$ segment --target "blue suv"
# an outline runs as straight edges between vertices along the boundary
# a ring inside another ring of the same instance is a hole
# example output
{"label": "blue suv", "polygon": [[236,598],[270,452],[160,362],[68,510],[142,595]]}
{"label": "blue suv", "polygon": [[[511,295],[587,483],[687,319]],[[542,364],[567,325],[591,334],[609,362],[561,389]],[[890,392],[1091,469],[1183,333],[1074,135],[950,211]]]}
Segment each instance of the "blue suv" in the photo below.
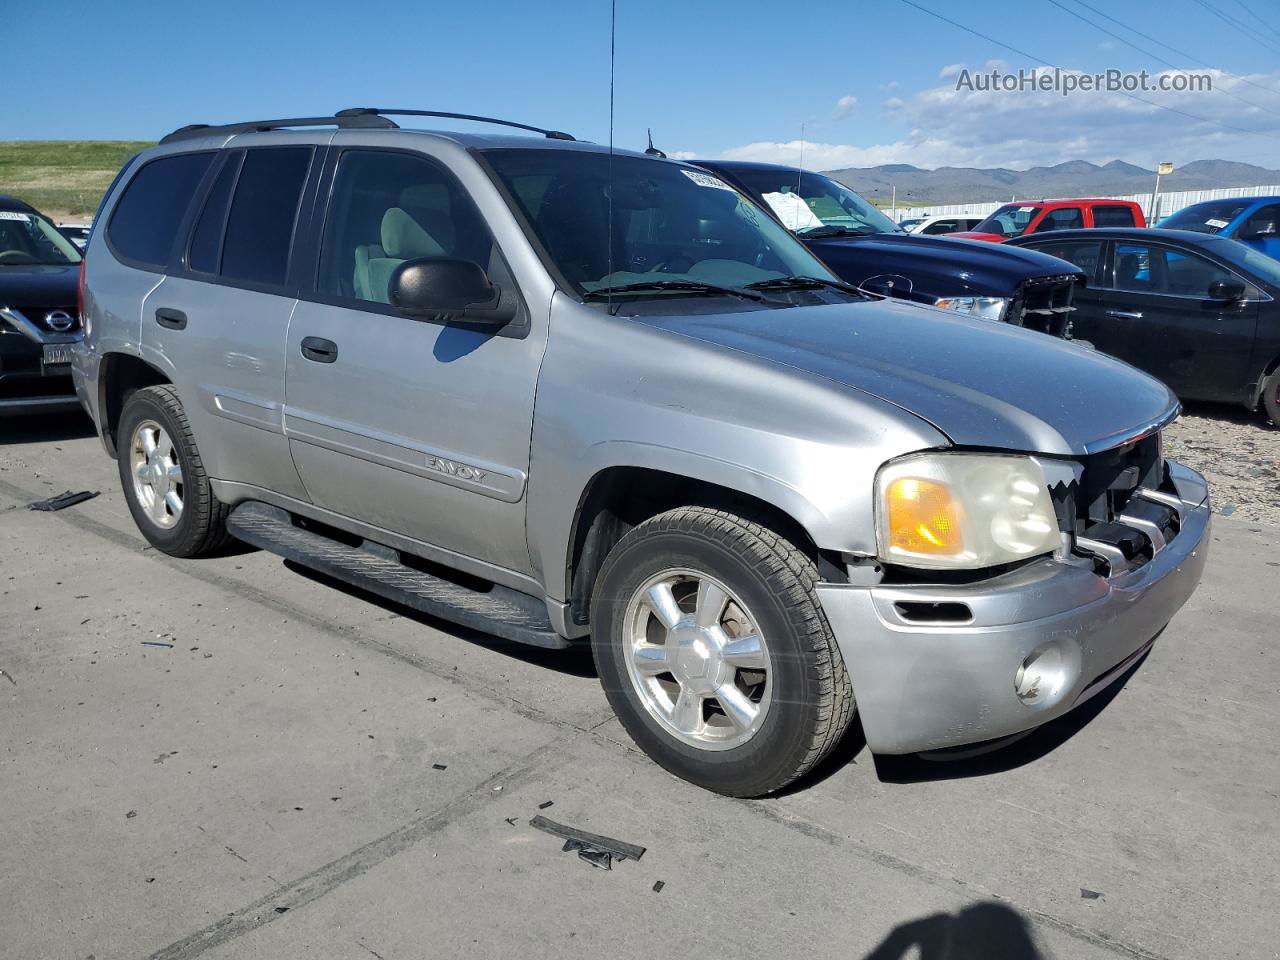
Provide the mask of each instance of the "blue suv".
{"label": "blue suv", "polygon": [[1191,205],[1160,221],[1158,227],[1185,230],[1222,236],[1238,240],[1273,258],[1280,260],[1280,196],[1265,196],[1212,200]]}

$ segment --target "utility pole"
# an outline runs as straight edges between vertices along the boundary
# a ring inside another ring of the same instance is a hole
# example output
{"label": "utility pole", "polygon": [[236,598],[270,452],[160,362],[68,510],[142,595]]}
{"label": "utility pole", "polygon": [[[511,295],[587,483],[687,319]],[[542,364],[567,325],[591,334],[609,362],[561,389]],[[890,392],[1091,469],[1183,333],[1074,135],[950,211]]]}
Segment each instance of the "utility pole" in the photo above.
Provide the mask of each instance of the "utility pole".
{"label": "utility pole", "polygon": [[1158,165],[1148,212],[1148,224],[1151,225],[1156,221],[1158,212],[1158,194],[1161,175],[1173,174],[1174,166],[1172,162],[1160,162]]}

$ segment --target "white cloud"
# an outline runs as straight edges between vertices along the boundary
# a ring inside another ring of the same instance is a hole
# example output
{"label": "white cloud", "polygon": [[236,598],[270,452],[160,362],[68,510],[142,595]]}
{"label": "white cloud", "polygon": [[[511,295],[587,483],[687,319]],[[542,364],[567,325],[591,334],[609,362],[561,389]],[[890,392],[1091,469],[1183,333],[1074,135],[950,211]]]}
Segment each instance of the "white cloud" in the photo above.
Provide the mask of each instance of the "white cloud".
{"label": "white cloud", "polygon": [[939,72],[938,76],[941,80],[949,77],[958,75],[965,67],[965,63],[955,63],[944,66]]}
{"label": "white cloud", "polygon": [[[1076,158],[1102,162],[1118,159],[1149,166],[1168,158],[1180,163],[1217,157],[1271,164],[1270,157],[1280,136],[1280,71],[1245,78],[1275,91],[1258,89],[1214,70],[1214,93],[1139,92],[1145,103],[1117,92],[1076,92],[1066,98],[1055,92],[986,92],[955,89],[949,81],[905,98],[893,97],[883,104],[910,132],[891,141],[871,144],[848,144],[805,141],[804,166],[814,170],[895,162],[922,166],[995,166],[1022,169]],[[799,140],[782,142],[760,141],[737,146],[723,152],[724,158],[799,163]],[[1155,103],[1214,121],[1198,121],[1161,109]],[[1226,89],[1266,109],[1260,110],[1222,94]],[[1224,124],[1268,136],[1258,136],[1223,128]]]}
{"label": "white cloud", "polygon": [[833,110],[832,117],[833,120],[840,120],[849,116],[856,108],[858,100],[855,96],[849,95],[845,95],[838,99]]}
{"label": "white cloud", "polygon": [[697,159],[701,156],[697,152],[689,151],[669,151],[668,157],[675,160],[688,161]]}

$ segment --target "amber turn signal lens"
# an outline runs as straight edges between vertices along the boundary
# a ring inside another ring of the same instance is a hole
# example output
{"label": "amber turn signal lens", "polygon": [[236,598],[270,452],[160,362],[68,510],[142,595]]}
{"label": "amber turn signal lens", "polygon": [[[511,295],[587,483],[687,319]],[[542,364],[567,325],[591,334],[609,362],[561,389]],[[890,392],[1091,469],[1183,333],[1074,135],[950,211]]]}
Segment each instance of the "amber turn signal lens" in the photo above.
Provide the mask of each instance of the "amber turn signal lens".
{"label": "amber turn signal lens", "polygon": [[901,477],[892,481],[886,493],[888,528],[892,546],[911,553],[929,555],[956,555],[962,553],[964,548],[960,522],[960,509],[947,485],[924,479],[909,477]]}

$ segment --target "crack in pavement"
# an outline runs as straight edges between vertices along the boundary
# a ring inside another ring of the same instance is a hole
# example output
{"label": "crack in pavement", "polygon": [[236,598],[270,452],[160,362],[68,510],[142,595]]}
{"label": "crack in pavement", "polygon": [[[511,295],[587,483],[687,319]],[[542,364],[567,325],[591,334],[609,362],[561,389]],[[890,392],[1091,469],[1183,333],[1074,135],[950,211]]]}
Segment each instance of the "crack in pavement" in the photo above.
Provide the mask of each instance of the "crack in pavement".
{"label": "crack in pavement", "polygon": [[[355,642],[452,684],[524,718],[562,728],[567,731],[517,764],[518,773],[497,774],[479,786],[486,786],[501,777],[529,776],[536,765],[530,760],[568,742],[570,735],[583,735],[597,743],[616,749],[627,761],[648,766],[653,762],[636,748],[612,739],[599,730],[613,715],[595,717],[582,727],[513,698],[496,693],[481,680],[433,658],[405,651],[347,625],[332,623],[254,586],[169,557],[154,550],[143,554],[171,569],[284,614],[329,635]],[[150,960],[185,960],[280,917],[274,906],[290,909],[310,902],[447,825],[452,807],[471,797],[472,808],[479,805],[480,787],[475,788],[436,813],[427,815],[344,856],[151,956]],[[862,859],[949,892],[973,890],[1003,902],[1014,904],[1036,921],[1084,943],[1133,960],[1167,960],[1162,956],[1125,943],[1050,914],[1024,907],[999,894],[882,851],[816,823],[790,814],[779,806],[783,801],[735,800],[737,804],[754,815],[827,844],[846,849]],[[138,539],[83,514],[66,511],[53,514],[56,519],[129,550],[138,550]],[[0,491],[23,503],[37,495],[0,478]]]}
{"label": "crack in pavement", "polygon": [[479,783],[438,809],[414,820],[284,885],[278,890],[151,954],[148,960],[187,960],[275,921],[285,914],[320,898],[445,828],[458,818],[467,815],[502,796],[493,787],[519,785],[544,772],[547,759],[565,745],[572,734],[565,732]]}

